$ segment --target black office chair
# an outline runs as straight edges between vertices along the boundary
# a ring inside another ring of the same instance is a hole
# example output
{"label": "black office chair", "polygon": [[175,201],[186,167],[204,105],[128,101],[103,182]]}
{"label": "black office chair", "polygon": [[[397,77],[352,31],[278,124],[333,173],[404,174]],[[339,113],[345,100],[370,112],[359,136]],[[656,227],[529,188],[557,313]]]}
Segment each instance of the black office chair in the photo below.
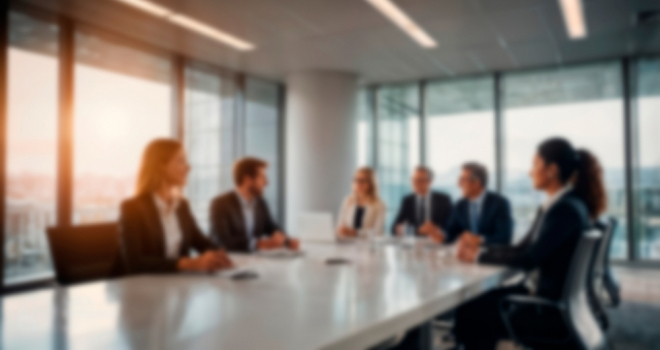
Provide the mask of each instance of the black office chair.
{"label": "black office chair", "polygon": [[587,232],[580,240],[572,258],[569,271],[561,300],[555,301],[540,297],[523,295],[517,296],[510,296],[503,300],[500,306],[501,315],[512,340],[523,346],[535,349],[559,349],[603,350],[608,348],[607,340],[592,311],[588,293],[588,284],[592,282],[592,274],[599,243],[602,238],[602,231],[595,229]]}
{"label": "black office chair", "polygon": [[64,227],[49,227],[47,231],[51,253],[56,273],[56,279],[59,284],[66,285],[102,279],[118,277],[123,274],[123,265],[120,253],[119,228],[117,223],[96,224]]}

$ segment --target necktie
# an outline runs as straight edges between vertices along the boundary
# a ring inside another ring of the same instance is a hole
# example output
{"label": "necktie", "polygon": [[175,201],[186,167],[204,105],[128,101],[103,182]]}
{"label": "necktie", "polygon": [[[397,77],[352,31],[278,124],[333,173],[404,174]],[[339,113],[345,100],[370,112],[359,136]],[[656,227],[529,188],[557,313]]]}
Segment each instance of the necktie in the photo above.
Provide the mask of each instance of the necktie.
{"label": "necktie", "polygon": [[478,231],[479,215],[479,206],[477,202],[472,202],[471,205],[470,213],[471,221],[471,229],[472,233],[477,233]]}
{"label": "necktie", "polygon": [[417,215],[417,222],[418,226],[420,226],[424,224],[425,218],[425,210],[426,212],[425,203],[425,198],[423,197],[419,199],[419,203]]}

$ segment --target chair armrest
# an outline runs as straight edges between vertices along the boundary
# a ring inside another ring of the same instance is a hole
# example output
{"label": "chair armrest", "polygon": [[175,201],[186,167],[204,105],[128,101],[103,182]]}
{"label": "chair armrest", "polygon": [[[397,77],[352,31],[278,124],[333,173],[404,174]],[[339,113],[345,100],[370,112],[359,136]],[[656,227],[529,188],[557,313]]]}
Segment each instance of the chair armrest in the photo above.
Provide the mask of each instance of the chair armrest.
{"label": "chair armrest", "polygon": [[521,295],[510,295],[501,301],[502,304],[506,303],[515,305],[526,306],[542,306],[555,308],[559,309],[563,309],[564,307],[563,303],[549,300],[548,299],[535,296]]}

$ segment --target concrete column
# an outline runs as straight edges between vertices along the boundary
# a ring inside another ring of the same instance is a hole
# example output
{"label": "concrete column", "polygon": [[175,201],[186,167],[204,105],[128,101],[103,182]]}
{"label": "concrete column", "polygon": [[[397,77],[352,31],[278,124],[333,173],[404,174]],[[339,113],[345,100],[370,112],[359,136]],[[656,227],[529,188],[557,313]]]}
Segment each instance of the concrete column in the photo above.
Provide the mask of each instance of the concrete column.
{"label": "concrete column", "polygon": [[349,193],[353,173],[356,167],[356,137],[357,129],[354,115],[357,92],[357,76],[349,73],[326,71],[311,71],[291,74],[287,79],[286,114],[286,213],[287,229],[296,236],[296,224],[300,213],[309,212],[331,212],[335,221],[342,200]]}

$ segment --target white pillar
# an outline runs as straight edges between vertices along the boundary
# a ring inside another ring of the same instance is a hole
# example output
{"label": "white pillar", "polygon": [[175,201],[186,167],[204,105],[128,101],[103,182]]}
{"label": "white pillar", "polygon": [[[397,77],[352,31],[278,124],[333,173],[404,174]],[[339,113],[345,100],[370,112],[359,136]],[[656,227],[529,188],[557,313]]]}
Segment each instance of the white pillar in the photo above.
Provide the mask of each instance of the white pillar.
{"label": "white pillar", "polygon": [[287,229],[296,236],[296,224],[299,214],[306,212],[331,212],[335,221],[341,201],[349,193],[353,173],[356,167],[356,138],[357,128],[354,115],[357,92],[357,76],[349,73],[326,71],[310,71],[291,74],[287,79],[286,114],[286,213]]}

